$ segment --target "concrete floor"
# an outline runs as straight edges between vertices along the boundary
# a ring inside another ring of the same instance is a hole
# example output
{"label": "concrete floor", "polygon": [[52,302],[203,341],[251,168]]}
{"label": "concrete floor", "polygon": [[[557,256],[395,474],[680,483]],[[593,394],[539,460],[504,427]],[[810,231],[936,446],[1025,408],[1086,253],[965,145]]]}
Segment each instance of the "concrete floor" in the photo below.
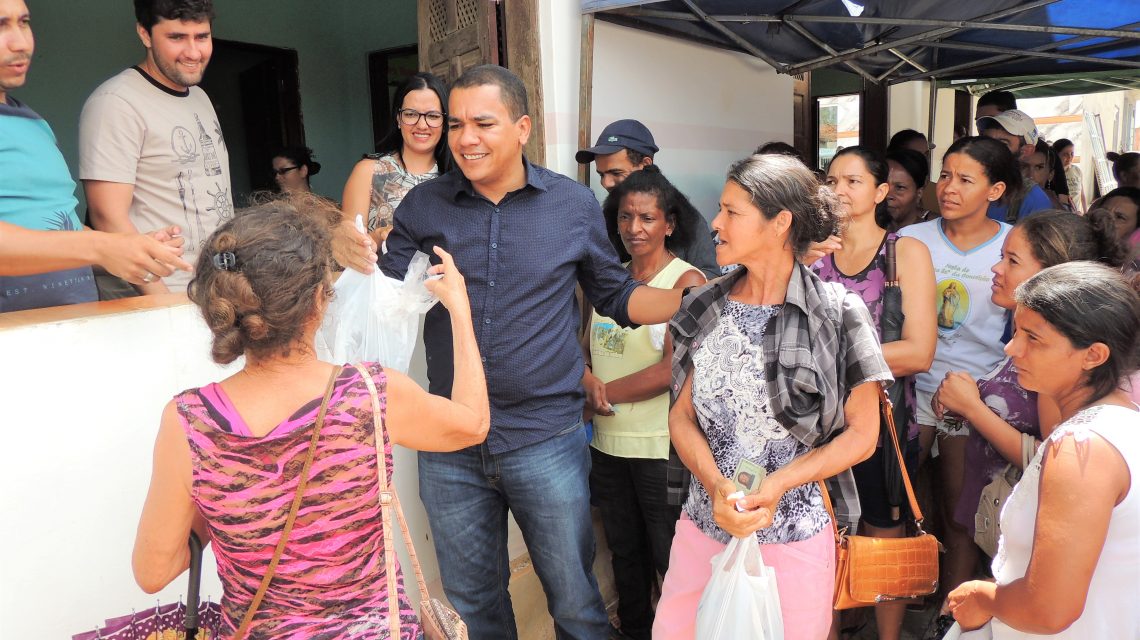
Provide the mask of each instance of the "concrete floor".
{"label": "concrete floor", "polygon": [[[511,567],[510,591],[520,640],[554,640],[555,636],[552,620],[548,613],[545,593],[527,555],[516,560]],[[612,616],[616,605],[617,597],[613,579],[610,555],[604,536],[597,510],[593,510],[595,535],[598,542],[594,569],[603,598]]]}

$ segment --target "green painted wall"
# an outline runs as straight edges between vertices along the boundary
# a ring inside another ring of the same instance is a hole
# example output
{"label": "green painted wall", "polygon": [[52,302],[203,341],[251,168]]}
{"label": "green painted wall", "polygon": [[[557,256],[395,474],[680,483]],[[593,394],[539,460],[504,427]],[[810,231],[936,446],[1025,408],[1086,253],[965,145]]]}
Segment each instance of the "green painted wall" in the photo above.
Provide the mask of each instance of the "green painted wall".
{"label": "green painted wall", "polygon": [[[367,52],[416,43],[416,0],[328,0],[318,3],[305,0],[215,0],[217,15],[213,28],[216,38],[294,49],[298,51],[302,107],[307,141],[324,167],[312,181],[314,190],[338,200],[349,172],[362,153],[371,151],[373,139],[367,72]],[[27,0],[32,14],[36,51],[26,86],[11,93],[44,116],[52,126],[74,175],[77,171],[78,121],[82,105],[92,90],[109,77],[143,58],[143,50],[134,28],[133,6],[129,0],[93,0],[69,2],[62,0]]]}

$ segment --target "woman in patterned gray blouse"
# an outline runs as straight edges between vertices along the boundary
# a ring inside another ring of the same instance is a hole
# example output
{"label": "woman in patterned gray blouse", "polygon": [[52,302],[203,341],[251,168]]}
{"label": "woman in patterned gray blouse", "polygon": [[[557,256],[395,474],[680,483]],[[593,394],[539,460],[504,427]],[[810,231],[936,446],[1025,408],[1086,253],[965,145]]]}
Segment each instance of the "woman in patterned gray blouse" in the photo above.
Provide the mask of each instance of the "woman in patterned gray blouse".
{"label": "woman in patterned gray blouse", "polygon": [[[393,96],[392,117],[387,133],[377,144],[377,153],[365,155],[356,165],[345,185],[342,200],[342,222],[335,229],[332,246],[334,257],[340,265],[367,273],[371,271],[376,260],[374,250],[383,250],[384,242],[392,228],[395,212],[405,195],[414,187],[451,169],[451,157],[447,142],[447,114],[448,92],[442,80],[431,73],[423,72],[410,76]],[[356,215],[362,215],[369,237],[364,239],[354,228]],[[363,242],[368,250],[360,249]]]}
{"label": "woman in patterned gray blouse", "polygon": [[[836,513],[842,527],[860,517],[850,467],[872,454],[879,430],[877,385],[893,380],[882,355],[875,326],[862,300],[838,286],[824,283],[799,261],[809,246],[837,232],[839,209],[836,199],[803,164],[792,158],[771,155],[746,158],[731,167],[712,228],[717,232],[717,259],[720,264],[740,264],[737,270],[689,293],[669,327],[674,343],[670,436],[678,454],[694,477],[676,530],[653,633],[654,638],[693,638],[698,600],[711,575],[710,558],[723,550],[730,538],[755,535],[766,564],[775,570],[786,637],[813,640],[828,636],[834,587],[835,545],[817,481],[835,476]],[[740,500],[732,496],[741,463],[762,469],[760,485]]]}

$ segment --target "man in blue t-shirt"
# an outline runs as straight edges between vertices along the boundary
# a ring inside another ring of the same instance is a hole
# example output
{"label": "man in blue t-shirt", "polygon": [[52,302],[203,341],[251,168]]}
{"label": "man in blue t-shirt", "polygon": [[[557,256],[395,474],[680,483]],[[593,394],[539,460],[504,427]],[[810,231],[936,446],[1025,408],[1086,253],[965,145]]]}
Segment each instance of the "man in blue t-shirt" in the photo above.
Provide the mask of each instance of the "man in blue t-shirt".
{"label": "man in blue t-shirt", "polygon": [[[1004,143],[1019,163],[1033,154],[1039,135],[1033,119],[1022,111],[1015,109],[1010,109],[991,116],[984,116],[977,119],[976,124],[980,134],[997,140]],[[992,219],[1013,224],[1019,219],[1053,207],[1048,195],[1034,182],[1025,177],[1027,187],[1020,196],[1010,200],[1018,206],[1011,216],[1008,204],[1001,202],[991,203],[987,215]]]}
{"label": "man in blue t-shirt", "polygon": [[0,312],[57,306],[98,300],[90,264],[102,264],[107,270],[132,280],[144,281],[191,267],[180,258],[182,241],[176,228],[163,229],[152,237],[135,234],[107,234],[84,229],[76,213],[75,186],[50,126],[36,113],[7,94],[24,84],[34,48],[29,13],[24,0],[0,0]]}

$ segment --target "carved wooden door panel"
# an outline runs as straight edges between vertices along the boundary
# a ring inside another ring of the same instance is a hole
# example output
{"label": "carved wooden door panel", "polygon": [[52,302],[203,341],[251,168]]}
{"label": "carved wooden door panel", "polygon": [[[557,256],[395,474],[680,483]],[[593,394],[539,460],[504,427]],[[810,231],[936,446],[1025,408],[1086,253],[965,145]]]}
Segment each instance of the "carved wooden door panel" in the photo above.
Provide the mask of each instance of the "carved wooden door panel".
{"label": "carved wooden door panel", "polygon": [[530,0],[418,0],[418,17],[420,69],[432,72],[450,84],[467,68],[481,64],[502,64],[517,74],[526,85],[533,131],[526,146],[526,156],[535,164],[545,164],[545,144],[537,2]]}
{"label": "carved wooden door panel", "polygon": [[420,69],[434,73],[449,83],[454,80],[467,68],[486,63],[499,64],[496,4],[487,0],[418,0],[418,20]]}

